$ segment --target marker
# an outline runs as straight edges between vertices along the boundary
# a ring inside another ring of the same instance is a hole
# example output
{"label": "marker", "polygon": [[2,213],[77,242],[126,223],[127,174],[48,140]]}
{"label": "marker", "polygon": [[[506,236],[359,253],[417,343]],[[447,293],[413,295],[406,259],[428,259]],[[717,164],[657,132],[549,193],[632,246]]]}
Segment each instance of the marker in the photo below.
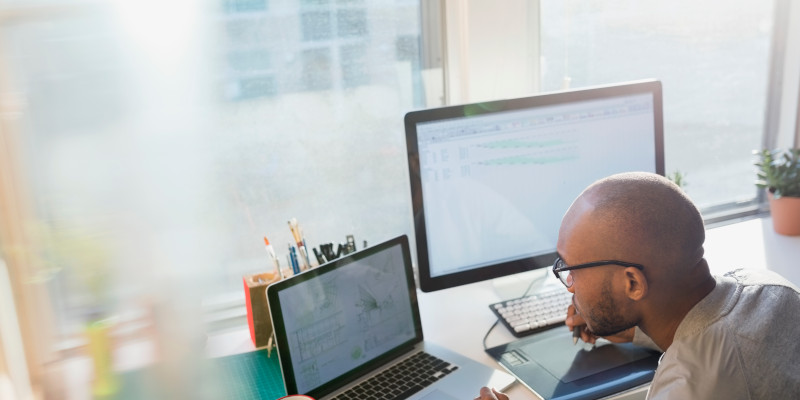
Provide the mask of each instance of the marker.
{"label": "marker", "polygon": [[280,266],[279,260],[277,258],[274,250],[267,237],[265,235],[264,239],[266,247],[266,249],[270,257],[275,265],[278,275],[281,280],[284,279]]}
{"label": "marker", "polygon": [[322,254],[316,248],[312,248],[319,265],[323,265],[325,262],[325,260]]}
{"label": "marker", "polygon": [[336,258],[335,254],[333,251],[333,245],[332,243],[329,243],[325,244],[321,244],[320,247],[320,251],[325,258],[326,262],[330,262]]}

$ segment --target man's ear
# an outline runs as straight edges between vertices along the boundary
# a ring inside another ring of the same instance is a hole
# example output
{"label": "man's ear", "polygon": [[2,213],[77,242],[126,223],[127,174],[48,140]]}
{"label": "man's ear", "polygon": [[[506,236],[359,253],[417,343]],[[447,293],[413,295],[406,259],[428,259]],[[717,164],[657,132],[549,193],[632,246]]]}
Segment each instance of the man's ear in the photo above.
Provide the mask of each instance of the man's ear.
{"label": "man's ear", "polygon": [[625,285],[625,293],[628,298],[634,301],[639,301],[645,297],[648,293],[648,283],[646,278],[642,271],[634,267],[627,267],[624,269]]}

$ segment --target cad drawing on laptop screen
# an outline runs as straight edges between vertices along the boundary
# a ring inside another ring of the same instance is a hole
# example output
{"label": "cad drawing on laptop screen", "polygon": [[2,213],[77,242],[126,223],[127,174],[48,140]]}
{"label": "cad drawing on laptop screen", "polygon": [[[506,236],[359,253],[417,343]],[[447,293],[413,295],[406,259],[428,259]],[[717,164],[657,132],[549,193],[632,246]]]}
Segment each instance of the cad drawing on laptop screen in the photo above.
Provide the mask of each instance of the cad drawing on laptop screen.
{"label": "cad drawing on laptop screen", "polygon": [[537,95],[523,98],[453,106],[409,112],[405,117],[405,125],[420,288],[427,292],[550,266],[556,255],[555,249],[560,220],[575,197],[593,181],[618,172],[643,171],[664,174],[662,96],[660,81],[648,80]]}

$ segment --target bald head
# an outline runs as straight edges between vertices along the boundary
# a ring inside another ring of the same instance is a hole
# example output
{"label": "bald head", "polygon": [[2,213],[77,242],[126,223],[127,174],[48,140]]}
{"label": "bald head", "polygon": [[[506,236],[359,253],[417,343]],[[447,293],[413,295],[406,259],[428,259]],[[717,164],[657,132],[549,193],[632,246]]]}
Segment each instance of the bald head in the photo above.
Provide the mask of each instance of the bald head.
{"label": "bald head", "polygon": [[[559,250],[566,246],[574,250],[572,254],[585,254],[592,259],[615,259],[647,265],[649,274],[670,271],[673,277],[678,270],[691,268],[702,260],[705,232],[701,214],[681,189],[669,180],[659,175],[647,173],[625,173],[610,176],[594,183],[584,190],[574,202],[564,217],[559,235]],[[581,263],[592,260],[575,260]]]}

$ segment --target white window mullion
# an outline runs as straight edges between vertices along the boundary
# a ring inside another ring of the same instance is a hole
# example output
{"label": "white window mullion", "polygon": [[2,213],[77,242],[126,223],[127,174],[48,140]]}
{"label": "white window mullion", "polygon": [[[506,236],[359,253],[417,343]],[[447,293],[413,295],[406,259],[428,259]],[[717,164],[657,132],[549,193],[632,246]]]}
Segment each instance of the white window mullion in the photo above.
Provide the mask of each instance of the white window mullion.
{"label": "white window mullion", "polygon": [[444,8],[443,23],[444,29],[444,78],[445,100],[446,104],[455,104],[470,102],[469,89],[470,64],[469,11],[469,1],[455,0],[443,0]]}
{"label": "white window mullion", "polygon": [[[444,88],[444,104],[456,104],[525,96],[537,92],[540,86],[540,62],[539,1],[511,0],[504,2],[501,8],[494,3],[477,0],[441,0],[441,2],[428,2],[423,12],[423,26],[429,27],[424,38],[426,69],[430,76],[426,78],[426,85],[439,85]],[[437,82],[437,74],[441,75],[442,83]],[[438,106],[429,99],[429,106]],[[439,24],[432,20],[439,17]]]}

